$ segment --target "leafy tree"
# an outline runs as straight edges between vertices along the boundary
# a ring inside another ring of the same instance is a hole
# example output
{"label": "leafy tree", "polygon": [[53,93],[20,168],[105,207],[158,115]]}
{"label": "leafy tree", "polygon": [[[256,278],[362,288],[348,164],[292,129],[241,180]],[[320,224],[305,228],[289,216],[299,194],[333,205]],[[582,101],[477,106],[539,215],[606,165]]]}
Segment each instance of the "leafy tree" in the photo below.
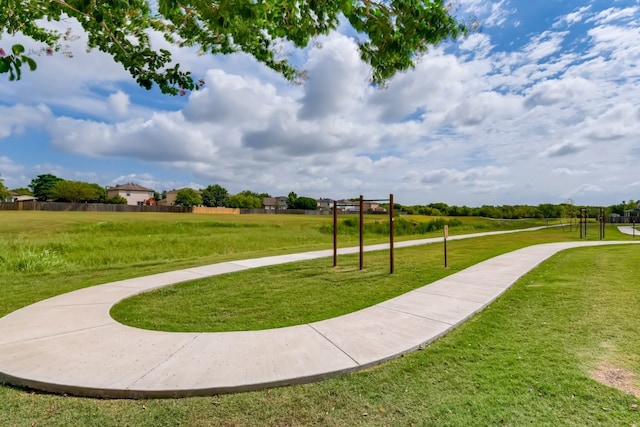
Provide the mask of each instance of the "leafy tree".
{"label": "leafy tree", "polygon": [[97,192],[95,186],[96,184],[91,184],[86,182],[67,180],[60,180],[55,185],[50,192],[50,196],[57,201],[77,203],[82,202],[96,201],[100,196]]}
{"label": "leafy tree", "polygon": [[263,195],[247,190],[245,190],[235,195],[229,196],[227,206],[234,208],[241,208],[258,209],[263,208]]}
{"label": "leafy tree", "polygon": [[292,191],[292,192],[289,193],[287,199],[287,207],[290,209],[295,209],[296,201],[298,197],[296,193]]}
{"label": "leafy tree", "polygon": [[4,183],[2,178],[0,178],[0,202],[4,201],[9,195],[9,192],[7,188]]}
{"label": "leafy tree", "polygon": [[293,206],[294,209],[313,210],[317,209],[317,202],[315,199],[307,197],[297,197]]}
{"label": "leafy tree", "polygon": [[440,203],[432,203],[427,206],[431,208],[435,209],[443,215],[449,215],[450,207],[445,203]]}
{"label": "leafy tree", "polygon": [[197,206],[202,204],[202,200],[200,195],[194,190],[190,188],[179,190],[176,196],[175,203],[176,205],[180,205],[188,207]]}
{"label": "leafy tree", "polygon": [[214,207],[223,207],[227,206],[228,202],[229,195],[227,190],[223,187],[218,184],[206,186],[206,189],[202,190],[202,201],[205,206]]}
{"label": "leafy tree", "polygon": [[28,187],[32,190],[33,194],[37,199],[41,201],[45,201],[53,198],[51,192],[57,183],[63,179],[51,174],[42,174],[33,179],[32,180]]}
{"label": "leafy tree", "polygon": [[547,203],[548,204],[541,204],[538,206],[538,210],[541,214],[547,221],[547,226],[549,218],[559,218],[563,215],[558,205],[551,204]]}
{"label": "leafy tree", "polygon": [[625,206],[624,202],[622,203],[610,206],[610,209],[611,213],[614,213],[622,216],[624,214]]}
{"label": "leafy tree", "polygon": [[119,195],[115,195],[115,196],[110,197],[105,200],[105,203],[110,204],[118,204],[125,205],[128,203],[126,199],[123,197]]}
{"label": "leafy tree", "polygon": [[94,197],[86,200],[89,202],[100,203],[107,203],[108,196],[105,188],[99,184],[95,183],[90,183],[91,188],[93,188],[94,192]]}
{"label": "leafy tree", "polygon": [[24,195],[33,196],[33,195],[32,191],[28,188],[24,187],[19,187],[21,188],[15,188],[10,190],[10,191],[19,195]]}
{"label": "leafy tree", "polygon": [[570,231],[572,231],[574,225],[577,221],[577,216],[579,212],[579,208],[576,207],[572,199],[567,199],[562,205],[562,210],[561,208],[563,218],[568,218],[569,222]]}
{"label": "leafy tree", "polygon": [[[336,1],[196,0],[159,0],[95,1],[91,0],[45,1],[4,0],[0,13],[0,33],[14,34],[21,32],[32,39],[50,46],[47,53],[60,50],[70,35],[45,28],[45,21],[62,21],[68,17],[76,19],[88,35],[88,48],[96,48],[110,55],[126,69],[142,87],[149,89],[156,83],[164,93],[176,94],[199,87],[190,74],[173,64],[170,52],[164,49],[156,50],[152,47],[149,34],[151,30],[159,32],[169,41],[180,47],[197,46],[203,53],[226,54],[245,52],[292,81],[301,81],[305,74],[279,55],[281,41],[288,41],[299,47],[309,46],[314,37],[336,29],[343,16],[358,33],[361,58],[372,66],[372,82],[381,83],[399,71],[413,67],[416,59],[432,45],[466,31],[466,27],[454,18],[443,0],[366,0]],[[13,45],[10,56],[3,51],[0,72],[8,72],[13,79],[19,78],[19,68],[25,64],[34,70],[36,65],[25,53],[22,45]]]}

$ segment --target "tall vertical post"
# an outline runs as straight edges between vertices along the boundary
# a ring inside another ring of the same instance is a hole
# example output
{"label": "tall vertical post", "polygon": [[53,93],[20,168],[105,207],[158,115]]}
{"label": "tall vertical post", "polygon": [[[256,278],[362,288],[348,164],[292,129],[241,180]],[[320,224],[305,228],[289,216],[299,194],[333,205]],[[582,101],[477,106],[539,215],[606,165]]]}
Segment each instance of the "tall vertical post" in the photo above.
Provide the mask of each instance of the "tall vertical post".
{"label": "tall vertical post", "polygon": [[446,268],[448,267],[447,254],[447,249],[448,229],[448,225],[444,225],[443,234],[443,238],[444,258],[444,267]]}
{"label": "tall vertical post", "polygon": [[390,253],[390,274],[394,274],[394,198],[393,194],[390,194],[389,201],[390,201],[389,212],[389,225],[390,249],[389,247]]}
{"label": "tall vertical post", "polygon": [[580,239],[583,239],[583,232],[582,223],[583,217],[582,210],[580,210],[579,217],[579,224]]}
{"label": "tall vertical post", "polygon": [[337,220],[337,202],[338,201],[334,200],[333,207],[333,266],[336,267],[337,265],[337,229],[338,225]]}
{"label": "tall vertical post", "polygon": [[363,237],[364,233],[364,202],[363,195],[360,195],[359,202],[359,269],[363,271],[364,265],[363,259],[364,245],[364,241]]}

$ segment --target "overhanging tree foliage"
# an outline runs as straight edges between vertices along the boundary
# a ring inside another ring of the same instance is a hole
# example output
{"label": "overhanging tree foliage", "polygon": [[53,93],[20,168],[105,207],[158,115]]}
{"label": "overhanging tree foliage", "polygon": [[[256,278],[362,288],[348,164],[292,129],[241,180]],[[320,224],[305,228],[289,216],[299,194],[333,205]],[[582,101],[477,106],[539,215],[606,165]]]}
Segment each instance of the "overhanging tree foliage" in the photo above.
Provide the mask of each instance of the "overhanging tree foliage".
{"label": "overhanging tree foliage", "polygon": [[[448,38],[454,38],[467,29],[455,19],[444,0],[279,0],[179,0],[122,0],[106,1],[84,0],[47,0],[37,1],[5,0],[0,10],[0,33],[16,34],[20,32],[59,51],[68,33],[60,33],[46,28],[42,23],[47,20],[60,21],[68,17],[76,19],[88,34],[88,47],[98,49],[110,55],[128,71],[142,87],[149,89],[155,84],[165,93],[175,94],[188,89],[196,89],[201,83],[193,79],[190,72],[173,63],[170,51],[152,47],[149,35],[151,31],[158,31],[170,42],[181,47],[196,46],[202,53],[215,54],[247,53],[292,81],[304,79],[304,71],[298,69],[279,53],[285,40],[299,47],[308,46],[314,37],[327,33],[338,26],[340,18],[344,17],[358,33],[361,58],[372,66],[372,82],[381,83],[399,71],[413,67],[417,56],[427,51],[430,46]],[[9,50],[0,52],[0,72],[9,72],[15,79],[20,77],[19,68],[25,64],[34,70],[36,65],[19,44]]]}

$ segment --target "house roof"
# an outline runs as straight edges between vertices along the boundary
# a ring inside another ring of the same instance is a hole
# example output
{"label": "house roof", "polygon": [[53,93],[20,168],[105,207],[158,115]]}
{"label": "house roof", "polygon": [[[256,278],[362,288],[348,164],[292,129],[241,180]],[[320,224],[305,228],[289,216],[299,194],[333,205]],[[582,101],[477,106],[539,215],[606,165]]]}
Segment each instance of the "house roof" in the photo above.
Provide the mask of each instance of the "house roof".
{"label": "house roof", "polygon": [[167,191],[167,194],[176,194],[181,191],[183,190],[187,190],[187,189],[195,191],[198,194],[202,194],[202,192],[201,190],[197,190],[190,187],[183,187],[183,188],[171,190],[172,191]]}
{"label": "house roof", "polygon": [[132,183],[125,183],[127,184],[117,185],[118,186],[108,188],[108,190],[118,190],[135,191],[139,191],[150,192],[154,191],[154,190],[144,187],[138,184]]}

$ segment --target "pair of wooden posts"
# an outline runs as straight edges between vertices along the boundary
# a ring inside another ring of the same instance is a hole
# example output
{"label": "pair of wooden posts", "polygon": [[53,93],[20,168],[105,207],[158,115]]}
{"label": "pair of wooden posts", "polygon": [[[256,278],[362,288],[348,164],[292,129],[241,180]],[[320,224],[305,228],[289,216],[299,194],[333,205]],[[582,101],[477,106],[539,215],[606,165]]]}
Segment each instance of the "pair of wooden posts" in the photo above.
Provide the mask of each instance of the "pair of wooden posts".
{"label": "pair of wooden posts", "polygon": [[[359,269],[364,270],[364,202],[389,202],[389,269],[390,274],[394,274],[394,265],[395,261],[394,254],[394,197],[391,193],[388,199],[373,199],[365,200],[362,194],[359,197]],[[337,255],[338,249],[337,238],[338,222],[337,217],[339,204],[334,199],[333,210],[333,266],[337,267]],[[448,237],[448,226],[445,225],[444,238],[444,257],[445,267],[447,267],[447,258],[446,241]]]}
{"label": "pair of wooden posts", "polygon": [[[359,197],[359,269],[364,270],[364,202],[389,202],[389,208],[388,212],[389,216],[389,240],[390,244],[389,251],[389,266],[390,274],[394,273],[394,198],[393,194],[390,194],[389,199],[371,199],[365,200],[362,194]],[[333,211],[333,266],[337,267],[337,238],[338,222],[337,217],[338,211],[338,207],[343,205],[339,205],[337,201],[334,200]]]}
{"label": "pair of wooden posts", "polygon": [[[581,208],[581,214],[579,220],[580,238],[586,238],[587,232],[587,221],[588,217],[586,208]],[[605,238],[605,226],[606,222],[605,213],[605,209],[600,207],[598,220],[599,226],[599,239],[602,240]]]}

